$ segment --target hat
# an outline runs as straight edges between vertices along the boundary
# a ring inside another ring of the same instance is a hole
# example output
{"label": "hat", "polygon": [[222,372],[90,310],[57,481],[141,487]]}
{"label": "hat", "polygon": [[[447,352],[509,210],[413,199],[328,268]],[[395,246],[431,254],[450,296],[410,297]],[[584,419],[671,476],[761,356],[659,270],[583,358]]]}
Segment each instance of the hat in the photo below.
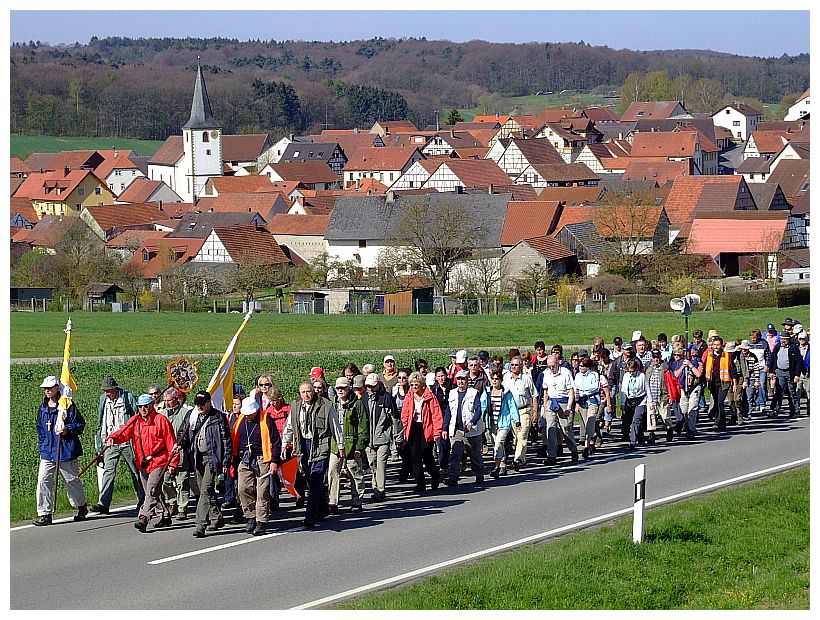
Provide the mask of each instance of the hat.
{"label": "hat", "polygon": [[804,331],[803,325],[799,323],[795,323],[793,327],[793,334],[798,335],[802,332]]}
{"label": "hat", "polygon": [[776,331],[776,328],[774,324],[771,323],[767,325],[767,331]]}
{"label": "hat", "polygon": [[622,349],[627,350],[631,350],[634,348],[631,342],[627,342],[622,345]]}
{"label": "hat", "polygon": [[335,388],[339,388],[342,387],[346,388],[350,387],[350,382],[348,378],[346,377],[340,377],[336,379],[335,384]]}
{"label": "hat", "polygon": [[455,378],[457,379],[464,378],[468,378],[469,374],[470,373],[466,370],[463,370],[463,369],[456,373]]}
{"label": "hat", "polygon": [[368,374],[365,380],[365,385],[367,386],[374,385],[372,386],[378,385],[379,381],[378,375],[375,373],[371,373],[369,374]]}
{"label": "hat", "polygon": [[246,416],[250,416],[255,414],[260,411],[260,406],[256,399],[251,397],[246,397],[242,402],[240,410],[241,413]]}
{"label": "hat", "polygon": [[719,336],[719,332],[717,330],[713,329],[712,329],[708,331],[708,334],[707,339],[713,338],[714,337]]}
{"label": "hat", "polygon": [[785,330],[780,333],[780,337],[781,339],[786,338],[791,338],[791,334]]}
{"label": "hat", "polygon": [[808,340],[808,334],[804,331],[802,331],[798,333],[797,338],[800,339],[804,339]]}
{"label": "hat", "polygon": [[737,347],[734,342],[727,342],[724,348],[724,352],[728,353],[732,353],[737,351]]}
{"label": "hat", "polygon": [[137,402],[137,406],[141,406],[153,404],[154,400],[153,397],[148,394],[143,394],[138,397]]}
{"label": "hat", "polygon": [[425,378],[425,382],[428,387],[431,387],[435,385],[435,373],[433,372],[428,372]]}
{"label": "hat", "polygon": [[579,358],[582,357],[589,357],[589,353],[586,349],[582,349],[578,351],[578,354]]}
{"label": "hat", "polygon": [[740,349],[749,350],[752,348],[748,339],[744,339],[741,343],[737,348]]}
{"label": "hat", "polygon": [[389,361],[394,361],[395,363],[395,358],[390,354],[387,355],[383,357],[383,363],[385,363]]}
{"label": "hat", "polygon": [[661,351],[657,349],[653,349],[651,352],[652,357],[656,358],[660,358],[663,356],[662,355]]}
{"label": "hat", "polygon": [[365,386],[365,376],[360,374],[354,377],[352,383],[352,387],[355,388],[361,388]]}
{"label": "hat", "polygon": [[639,330],[635,330],[634,332],[633,330],[631,341],[636,341],[642,337],[642,332]]}
{"label": "hat", "polygon": [[488,361],[490,357],[488,352],[486,350],[482,350],[478,352],[477,356],[480,360],[484,361]]}
{"label": "hat", "polygon": [[685,351],[684,347],[676,342],[676,345],[672,347],[671,351],[672,355],[678,354],[683,355]]}
{"label": "hat", "polygon": [[104,391],[113,389],[118,388],[118,383],[114,378],[110,376],[106,376],[101,383],[101,389]]}
{"label": "hat", "polygon": [[451,350],[449,357],[456,357],[458,352],[458,350],[456,349]]}
{"label": "hat", "polygon": [[40,386],[42,388],[50,388],[59,385],[59,381],[56,376],[47,376],[43,381]]}
{"label": "hat", "polygon": [[790,318],[786,318],[783,322],[782,325],[785,326],[791,326],[795,325],[795,321],[794,320]]}
{"label": "hat", "polygon": [[309,378],[312,379],[322,378],[324,374],[323,368],[319,367],[312,367],[310,373]]}
{"label": "hat", "polygon": [[467,351],[462,349],[457,352],[456,357],[456,363],[462,364],[467,362]]}
{"label": "hat", "polygon": [[206,390],[202,390],[196,393],[194,401],[195,405],[199,406],[203,405],[211,400],[211,394]]}

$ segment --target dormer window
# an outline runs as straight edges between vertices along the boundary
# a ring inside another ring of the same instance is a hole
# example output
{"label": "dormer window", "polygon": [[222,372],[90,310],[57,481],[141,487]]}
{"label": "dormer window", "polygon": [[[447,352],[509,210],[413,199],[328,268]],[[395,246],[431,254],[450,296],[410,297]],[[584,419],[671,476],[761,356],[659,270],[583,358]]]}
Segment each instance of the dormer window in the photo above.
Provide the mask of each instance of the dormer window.
{"label": "dormer window", "polygon": [[209,135],[207,131],[204,131],[202,134],[202,141],[205,142],[209,142]]}
{"label": "dormer window", "polygon": [[142,256],[142,258],[144,262],[148,262],[150,259],[150,253],[146,250],[144,250]]}

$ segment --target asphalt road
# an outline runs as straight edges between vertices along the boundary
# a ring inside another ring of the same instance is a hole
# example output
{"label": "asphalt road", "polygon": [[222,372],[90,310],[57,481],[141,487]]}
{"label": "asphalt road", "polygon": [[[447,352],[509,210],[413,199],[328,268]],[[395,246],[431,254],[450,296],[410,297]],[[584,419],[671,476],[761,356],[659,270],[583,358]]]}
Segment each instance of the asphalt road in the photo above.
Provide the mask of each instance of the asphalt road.
{"label": "asphalt road", "polygon": [[395,485],[396,465],[391,463],[392,488],[388,482],[388,502],[366,505],[364,513],[350,514],[348,492],[343,488],[341,514],[330,517],[315,530],[306,532],[299,525],[304,512],[295,510],[289,498],[265,537],[249,537],[241,525],[229,525],[203,539],[192,538],[192,521],[142,535],[133,526],[135,509],[90,518],[85,523],[59,523],[46,528],[13,527],[10,536],[10,606],[14,609],[276,609],[329,603],[323,599],[436,565],[596,517],[632,507],[634,466],[645,462],[647,470],[646,495],[648,502],[809,457],[809,419],[780,420],[759,420],[720,436],[705,432],[699,440],[661,440],[654,446],[626,453],[619,442],[606,443],[590,462],[546,467],[537,456],[522,471],[475,487],[471,477],[461,479],[461,486],[417,497],[410,493],[410,485]]}

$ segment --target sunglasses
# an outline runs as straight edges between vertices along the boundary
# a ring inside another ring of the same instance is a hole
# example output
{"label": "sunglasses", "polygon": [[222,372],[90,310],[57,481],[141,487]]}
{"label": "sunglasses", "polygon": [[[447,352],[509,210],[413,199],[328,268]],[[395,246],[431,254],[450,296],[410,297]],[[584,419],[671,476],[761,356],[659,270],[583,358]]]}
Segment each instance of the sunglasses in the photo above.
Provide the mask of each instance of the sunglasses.
{"label": "sunglasses", "polygon": [[148,395],[152,397],[156,397],[159,396],[159,392],[149,392]]}
{"label": "sunglasses", "polygon": [[264,388],[271,387],[272,385],[272,383],[257,383],[258,387]]}
{"label": "sunglasses", "polygon": [[150,408],[150,405],[138,405],[138,409],[146,409]]}

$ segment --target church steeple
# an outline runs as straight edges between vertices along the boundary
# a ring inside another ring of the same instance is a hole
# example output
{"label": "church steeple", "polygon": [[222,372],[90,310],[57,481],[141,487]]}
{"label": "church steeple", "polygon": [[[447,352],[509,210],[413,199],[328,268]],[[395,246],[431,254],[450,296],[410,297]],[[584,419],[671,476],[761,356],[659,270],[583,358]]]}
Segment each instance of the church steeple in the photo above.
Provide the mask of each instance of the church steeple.
{"label": "church steeple", "polygon": [[202,73],[198,57],[198,64],[190,118],[187,123],[181,129],[211,129],[220,127],[213,117],[205,83]]}

